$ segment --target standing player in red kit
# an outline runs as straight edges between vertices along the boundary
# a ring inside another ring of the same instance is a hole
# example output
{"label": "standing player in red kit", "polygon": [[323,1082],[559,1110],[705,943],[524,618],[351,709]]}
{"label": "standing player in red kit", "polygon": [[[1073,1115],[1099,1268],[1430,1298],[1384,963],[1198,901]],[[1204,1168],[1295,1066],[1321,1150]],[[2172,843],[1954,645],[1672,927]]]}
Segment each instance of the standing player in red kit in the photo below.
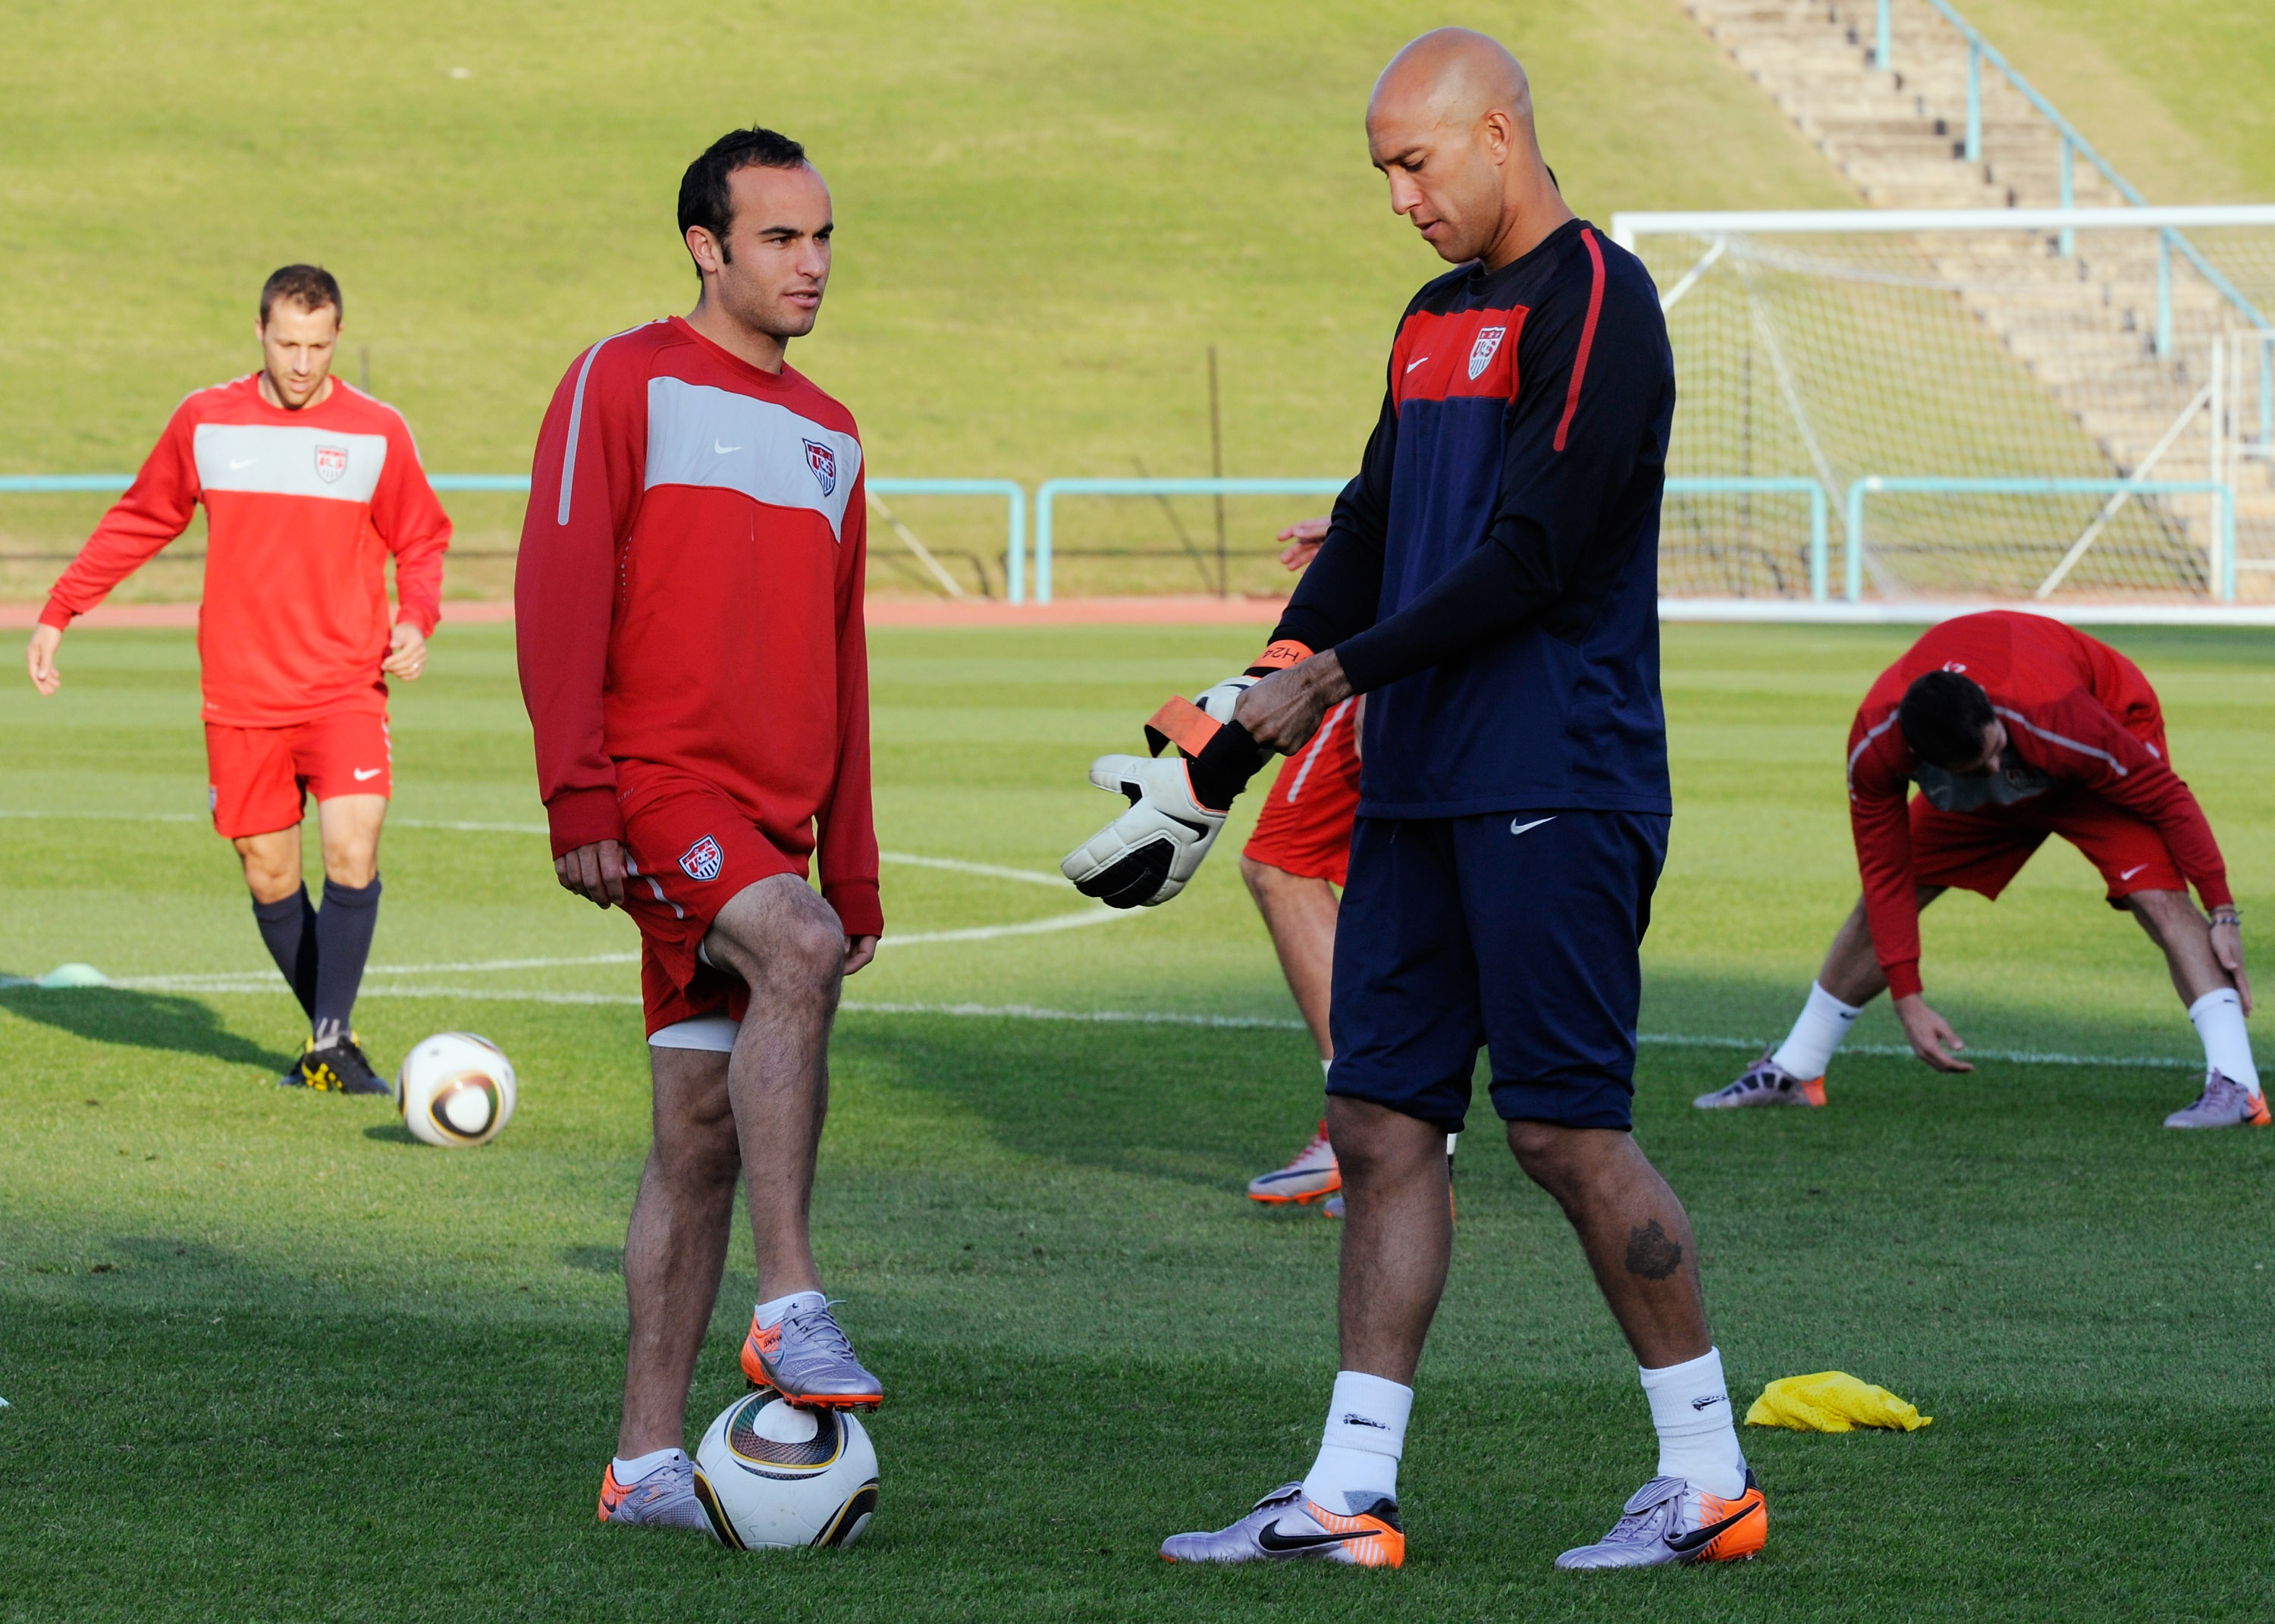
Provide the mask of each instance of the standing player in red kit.
{"label": "standing player in red kit", "polygon": [[[1285,759],[1240,858],[1240,871],[1273,940],[1278,960],[1319,1055],[1324,1073],[1334,1056],[1329,1013],[1334,938],[1359,793],[1364,695],[1331,706],[1311,741]],[[1342,1217],[1342,1177],[1324,1120],[1308,1144],[1285,1166],[1253,1178],[1246,1187],[1249,1198],[1268,1205],[1319,1203],[1327,1217]],[[1316,556],[1331,527],[1328,518],[1299,521],[1279,533],[1285,568],[1299,572]],[[1458,1134],[1447,1136],[1449,1176]]]}
{"label": "standing player in red kit", "polygon": [[[785,363],[786,343],[812,330],[831,268],[831,195],[797,143],[766,129],[724,135],[685,171],[677,218],[702,288],[693,312],[602,339],[574,361],[557,389],[539,439],[516,585],[519,664],[560,883],[601,906],[624,906],[639,926],[655,1131],[624,1249],[631,1332],[618,1452],[603,1476],[601,1521],[704,1528],[684,1436],[684,1411],[697,1356],[722,1280],[738,1174],[745,1182],[761,1291],[741,1358],[746,1374],[802,1409],[874,1408],[882,1398],[823,1298],[807,1215],[828,1094],[827,1046],[842,978],[869,962],[882,930],[871,797],[863,593],[865,537],[862,446],[850,414]],[[805,878],[818,855],[820,895]]]}
{"label": "standing player in red kit", "polygon": [[[320,267],[294,264],[270,276],[260,299],[261,372],[194,392],[179,404],[135,480],[57,583],[26,651],[30,677],[43,694],[60,686],[55,657],[65,628],[186,528],[200,502],[208,509],[208,544],[198,638],[214,827],[237,848],[263,940],[308,1016],[312,1031],[285,1084],[361,1094],[389,1093],[354,1039],[350,1020],[374,934],[381,891],[376,851],[391,788],[386,677],[418,678],[439,613],[442,570],[451,528],[423,472],[410,430],[396,410],[329,375],[344,310],[338,283]],[[321,913],[312,905],[303,881],[300,829],[306,795],[316,797],[326,878]],[[390,622],[383,570],[393,556],[399,607]]]}
{"label": "standing player in red kit", "polygon": [[[1872,685],[1852,725],[1848,753],[1849,804],[1864,895],[1838,933],[1792,1033],[1731,1084],[1694,1102],[1702,1108],[1823,1103],[1825,1064],[1864,1004],[1886,989],[1915,1053],[1938,1071],[1970,1072],[1954,1030],[1924,1000],[1918,910],[1954,885],[1995,899],[2051,833],[2070,841],[2103,874],[2111,907],[2130,912],[2165,954],[2173,984],[2204,1046],[2207,1073],[2199,1099],[2165,1118],[2167,1128],[2266,1127],[2270,1120],[2244,1024],[2251,1006],[2236,909],[2218,844],[2198,802],[2172,768],[2158,699],[2140,668],[2116,650],[2051,618],[2000,611],[1959,617],[1932,629]],[[2192,883],[2210,918],[2188,900]]]}

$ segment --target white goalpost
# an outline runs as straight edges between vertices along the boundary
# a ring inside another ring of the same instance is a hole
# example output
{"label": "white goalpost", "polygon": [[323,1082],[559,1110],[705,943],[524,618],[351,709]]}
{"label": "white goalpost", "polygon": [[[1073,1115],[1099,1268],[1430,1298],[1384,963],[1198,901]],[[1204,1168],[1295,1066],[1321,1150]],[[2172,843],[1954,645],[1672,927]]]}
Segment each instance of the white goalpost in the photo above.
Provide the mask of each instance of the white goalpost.
{"label": "white goalpost", "polygon": [[2239,207],[1616,214],[1612,235],[1644,260],[1658,284],[1676,357],[1679,389],[1659,566],[1666,614],[1697,618],[1916,619],[1994,603],[2029,607],[2076,619],[2275,623],[2275,205]]}

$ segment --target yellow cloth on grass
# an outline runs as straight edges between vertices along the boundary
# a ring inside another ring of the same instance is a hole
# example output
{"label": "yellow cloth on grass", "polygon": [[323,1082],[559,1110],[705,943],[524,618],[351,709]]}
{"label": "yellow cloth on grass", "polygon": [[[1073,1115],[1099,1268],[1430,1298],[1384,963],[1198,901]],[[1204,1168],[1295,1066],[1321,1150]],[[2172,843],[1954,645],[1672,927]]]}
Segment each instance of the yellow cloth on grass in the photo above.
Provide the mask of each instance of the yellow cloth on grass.
{"label": "yellow cloth on grass", "polygon": [[1914,1431],[1931,1424],[1932,1417],[1922,1416],[1916,1407],[1886,1390],[1837,1371],[1781,1379],[1769,1383],[1744,1416],[1747,1424],[1839,1433],[1860,1425]]}

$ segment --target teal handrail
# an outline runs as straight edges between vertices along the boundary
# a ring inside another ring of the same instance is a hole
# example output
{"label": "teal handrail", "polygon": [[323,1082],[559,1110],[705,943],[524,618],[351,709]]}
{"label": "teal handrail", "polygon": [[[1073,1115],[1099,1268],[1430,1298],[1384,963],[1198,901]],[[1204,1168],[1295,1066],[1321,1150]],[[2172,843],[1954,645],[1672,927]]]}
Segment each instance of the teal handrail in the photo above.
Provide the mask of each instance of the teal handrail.
{"label": "teal handrail", "polygon": [[1035,602],[1044,605],[1052,601],[1054,502],[1061,496],[1329,495],[1341,492],[1349,480],[1340,479],[1145,478],[1131,479],[1065,478],[1046,480],[1038,489],[1035,499]]}
{"label": "teal handrail", "polygon": [[1869,493],[2042,495],[2212,495],[2222,498],[2215,592],[2220,600],[2233,602],[2236,594],[2233,488],[2225,482],[2210,480],[2143,480],[2117,478],[1976,478],[1865,475],[1852,481],[1847,490],[1846,598],[1851,604],[1862,601],[1863,578],[1864,496]]}
{"label": "teal handrail", "polygon": [[[1981,161],[1980,62],[1985,58],[2057,130],[2063,142],[2063,207],[2071,206],[2071,150],[2082,153],[2130,205],[2147,207],[2146,198],[2112,167],[2048,100],[2030,85],[1948,0],[1927,0],[1960,33],[1969,47],[1965,156],[1971,162]],[[2166,357],[2171,350],[2170,251],[2176,245],[2204,278],[2255,326],[2265,329],[2275,325],[2179,230],[2168,228],[2160,232],[2158,354]],[[1883,14],[1879,68],[1886,69],[1886,0],[1880,0]],[[2061,251],[2066,254],[2073,250],[2074,233],[2062,232]]]}
{"label": "teal handrail", "polygon": [[[873,478],[866,487],[881,495],[928,495],[1003,497],[1007,503],[1006,561],[1008,599],[1013,603],[1023,601],[1027,498],[1024,487],[1014,480],[999,479]],[[130,487],[133,476],[125,473],[56,475],[0,475],[0,494],[117,493]],[[434,474],[427,477],[430,487],[439,492],[489,492],[526,494],[530,487],[530,476],[510,474]]]}
{"label": "teal handrail", "polygon": [[1810,502],[1810,598],[1816,602],[1826,602],[1829,591],[1829,498],[1825,487],[1814,480],[1798,477],[1669,476],[1663,484],[1667,495],[1762,494],[1806,495]]}

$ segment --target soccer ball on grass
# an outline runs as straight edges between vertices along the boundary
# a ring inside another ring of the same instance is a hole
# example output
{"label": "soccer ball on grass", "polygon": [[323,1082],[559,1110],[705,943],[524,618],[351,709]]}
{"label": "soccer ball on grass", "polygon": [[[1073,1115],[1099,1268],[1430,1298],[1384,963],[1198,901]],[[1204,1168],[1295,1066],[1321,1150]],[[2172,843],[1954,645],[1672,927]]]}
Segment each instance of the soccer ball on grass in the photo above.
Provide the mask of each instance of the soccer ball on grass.
{"label": "soccer ball on grass", "polygon": [[472,1033],[445,1032],[425,1039],[407,1054],[396,1077],[395,1098],[405,1126],[415,1138],[447,1149],[485,1144],[495,1137],[510,1120],[516,1104],[517,1079],[512,1063],[493,1042]]}
{"label": "soccer ball on grass", "polygon": [[714,1539],[734,1549],[850,1546],[865,1531],[878,1504],[878,1469],[874,1447],[861,1424],[850,1411],[797,1409],[765,1389],[739,1399],[714,1419],[695,1454],[695,1488]]}

